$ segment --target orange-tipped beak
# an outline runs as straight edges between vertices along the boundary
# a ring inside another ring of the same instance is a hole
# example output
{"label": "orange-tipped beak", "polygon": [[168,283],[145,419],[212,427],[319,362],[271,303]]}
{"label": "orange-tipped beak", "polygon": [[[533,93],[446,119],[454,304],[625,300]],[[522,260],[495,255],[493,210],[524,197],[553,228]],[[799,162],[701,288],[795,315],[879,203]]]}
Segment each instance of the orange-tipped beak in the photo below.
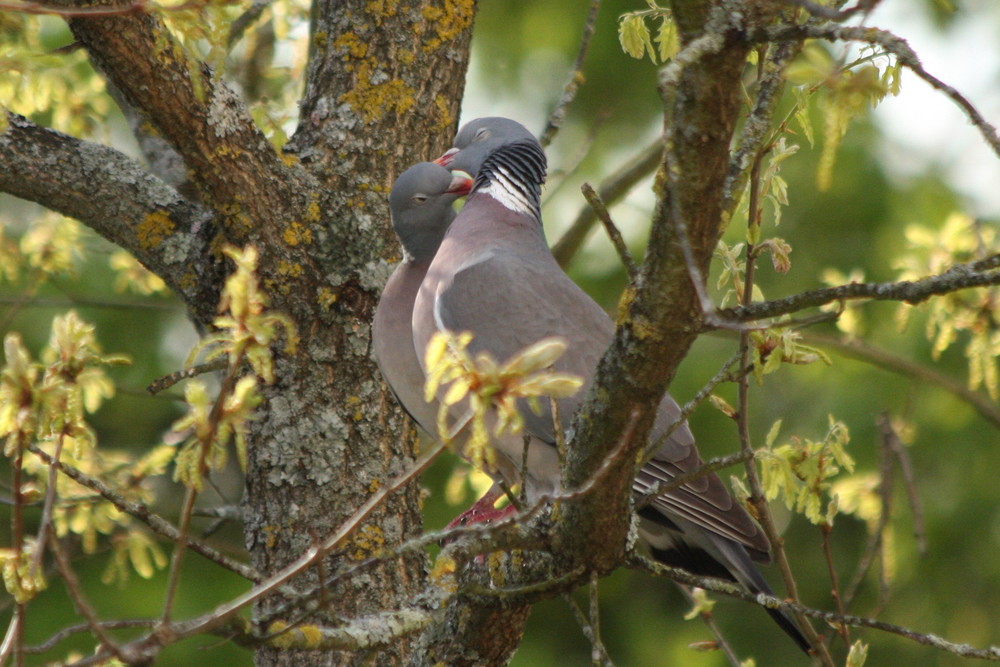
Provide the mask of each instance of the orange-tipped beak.
{"label": "orange-tipped beak", "polygon": [[434,163],[444,167],[447,167],[453,160],[455,154],[460,150],[457,148],[451,148],[439,157],[433,161]]}
{"label": "orange-tipped beak", "polygon": [[446,192],[450,194],[466,195],[471,191],[474,181],[466,172],[459,171],[452,172],[453,179]]}

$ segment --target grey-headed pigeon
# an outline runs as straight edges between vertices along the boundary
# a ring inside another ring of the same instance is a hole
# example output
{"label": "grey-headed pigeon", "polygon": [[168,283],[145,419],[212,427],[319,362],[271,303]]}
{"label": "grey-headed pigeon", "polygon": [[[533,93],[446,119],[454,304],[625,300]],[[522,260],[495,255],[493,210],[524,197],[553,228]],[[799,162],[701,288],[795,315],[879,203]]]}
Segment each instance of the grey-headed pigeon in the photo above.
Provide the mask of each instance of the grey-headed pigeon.
{"label": "grey-headed pigeon", "polygon": [[461,128],[454,140],[454,146],[434,161],[451,170],[461,170],[475,177],[484,161],[491,152],[500,146],[519,141],[535,141],[535,137],[520,123],[504,117],[483,117],[469,122]]}
{"label": "grey-headed pigeon", "polygon": [[417,424],[430,434],[436,434],[437,406],[424,401],[424,375],[414,348],[411,325],[414,300],[419,287],[449,225],[455,217],[453,202],[468,192],[473,180],[433,163],[423,162],[410,167],[399,176],[393,185],[389,199],[392,223],[403,248],[404,258],[387,281],[373,319],[373,340],[376,359],[383,376],[400,403]]}
{"label": "grey-headed pigeon", "polygon": [[[567,341],[568,350],[554,365],[555,370],[583,376],[585,384],[575,396],[558,401],[562,430],[567,429],[594,376],[599,360],[613,339],[614,325],[606,313],[561,270],[548,249],[540,219],[540,190],[545,177],[546,161],[538,142],[531,138],[506,143],[492,151],[481,165],[468,200],[446,234],[417,295],[413,316],[414,348],[424,350],[435,331],[473,332],[470,353],[488,352],[500,362],[545,337],[557,336]],[[770,544],[762,531],[715,474],[710,474],[658,496],[640,511],[640,534],[658,560],[699,573],[736,580],[752,592],[772,592],[752,561],[770,561]],[[559,489],[560,471],[550,405],[542,401],[539,415],[522,406],[526,432],[530,435],[527,454],[523,437],[502,437],[493,439],[495,470],[487,471],[513,485],[523,481],[529,500]],[[640,496],[657,484],[698,468],[702,462],[686,422],[677,428],[639,473],[632,488]],[[680,416],[680,408],[668,393],[661,402],[650,438],[659,438]],[[810,646],[794,622],[781,610],[766,610],[807,653]],[[463,150],[450,153],[450,164],[463,164]]]}

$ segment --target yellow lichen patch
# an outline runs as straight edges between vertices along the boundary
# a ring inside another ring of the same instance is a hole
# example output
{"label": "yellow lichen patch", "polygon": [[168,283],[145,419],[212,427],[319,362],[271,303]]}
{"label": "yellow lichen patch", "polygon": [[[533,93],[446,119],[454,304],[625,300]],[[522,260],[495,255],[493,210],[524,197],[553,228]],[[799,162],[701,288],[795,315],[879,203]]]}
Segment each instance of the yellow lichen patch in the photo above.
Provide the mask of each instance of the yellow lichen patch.
{"label": "yellow lichen patch", "polygon": [[399,49],[396,53],[396,60],[402,64],[407,65],[412,64],[415,58],[415,53],[408,49]]}
{"label": "yellow lichen patch", "polygon": [[429,23],[434,35],[426,41],[423,48],[425,52],[439,48],[442,43],[452,40],[471,25],[474,14],[474,0],[445,0],[443,7],[425,6],[421,11],[423,18]]}
{"label": "yellow lichen patch", "polygon": [[147,250],[157,246],[167,237],[173,234],[175,229],[175,225],[166,211],[161,209],[148,214],[145,217],[139,224],[136,229],[136,235],[141,247]]}
{"label": "yellow lichen patch", "polygon": [[497,586],[503,586],[506,580],[504,573],[504,552],[492,552],[487,558],[487,564],[493,584]]}
{"label": "yellow lichen patch", "polygon": [[354,408],[354,412],[352,416],[353,420],[357,422],[361,421],[364,417],[364,416],[361,410],[361,404],[362,402],[360,398],[356,396],[350,396],[345,401],[347,405]]}
{"label": "yellow lichen patch", "polygon": [[312,194],[306,208],[306,221],[311,222],[318,222],[320,219],[321,211],[317,195]]}
{"label": "yellow lichen patch", "polygon": [[381,25],[381,19],[394,16],[398,13],[399,4],[399,0],[372,0],[365,5],[366,10],[372,17],[376,19],[376,25]]}
{"label": "yellow lichen patch", "polygon": [[373,479],[369,485],[369,492],[374,493],[378,491],[381,486],[381,482],[377,479]]}
{"label": "yellow lichen patch", "polygon": [[278,648],[291,648],[294,644],[294,639],[290,632],[286,632],[289,626],[285,621],[274,621],[268,627],[268,635],[275,635],[269,640],[269,644]]}
{"label": "yellow lichen patch", "polygon": [[633,302],[637,295],[635,288],[631,286],[627,286],[622,293],[622,294],[617,305],[616,318],[616,324],[620,324],[628,319],[631,303]]}
{"label": "yellow lichen patch", "polygon": [[401,115],[410,110],[414,104],[414,90],[399,79],[393,79],[376,84],[371,83],[374,69],[372,60],[364,60],[358,68],[357,77],[354,88],[340,96],[339,101],[346,103],[368,123],[379,120],[391,111]]}
{"label": "yellow lichen patch", "polygon": [[278,274],[295,278],[302,276],[303,271],[303,267],[297,263],[288,262],[284,260],[280,260],[278,267]]}
{"label": "yellow lichen patch", "polygon": [[325,48],[328,37],[328,33],[325,31],[317,31],[312,38],[313,46],[318,49]]}
{"label": "yellow lichen patch", "polygon": [[287,244],[294,247],[302,243],[308,244],[312,242],[312,233],[310,229],[298,222],[293,222],[284,230],[283,237]]}
{"label": "yellow lichen patch", "polygon": [[449,108],[448,102],[442,94],[435,95],[434,104],[437,111],[438,120],[431,128],[433,132],[441,132],[447,129],[452,124],[452,117]]}
{"label": "yellow lichen patch", "polygon": [[349,556],[354,560],[359,561],[377,555],[381,550],[385,542],[385,540],[382,530],[378,526],[366,525],[361,527],[353,541],[355,549]]}
{"label": "yellow lichen patch", "polygon": [[344,49],[352,58],[361,59],[367,55],[368,48],[368,44],[362,40],[354,32],[345,32],[334,41],[334,47],[338,49]]}
{"label": "yellow lichen patch", "polygon": [[639,340],[645,340],[649,338],[657,336],[658,332],[656,327],[650,324],[650,322],[645,317],[637,317],[632,319],[631,324],[631,329],[634,336]]}
{"label": "yellow lichen patch", "polygon": [[321,647],[322,633],[318,627],[314,625],[304,625],[299,626],[298,630],[304,640],[304,645],[302,648],[308,649]]}
{"label": "yellow lichen patch", "polygon": [[272,548],[276,545],[277,541],[277,535],[280,529],[278,527],[269,525],[264,527],[264,532],[266,535],[266,544],[268,548]]}
{"label": "yellow lichen patch", "polygon": [[281,153],[280,156],[281,161],[287,166],[291,167],[300,161],[297,156],[291,153]]}
{"label": "yellow lichen patch", "polygon": [[329,310],[328,309],[339,299],[336,291],[328,287],[323,287],[319,289],[318,297],[318,301],[322,308]]}
{"label": "yellow lichen patch", "polygon": [[449,557],[442,554],[437,557],[430,573],[431,580],[441,584],[445,579],[449,579],[452,586],[456,585],[453,578],[457,568],[456,562]]}

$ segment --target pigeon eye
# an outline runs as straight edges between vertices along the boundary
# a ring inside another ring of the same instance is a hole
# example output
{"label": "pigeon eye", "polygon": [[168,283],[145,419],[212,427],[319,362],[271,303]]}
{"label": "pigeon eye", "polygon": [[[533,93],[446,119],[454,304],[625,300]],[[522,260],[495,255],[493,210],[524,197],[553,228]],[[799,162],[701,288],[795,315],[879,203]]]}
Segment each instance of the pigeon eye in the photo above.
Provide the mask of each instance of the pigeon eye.
{"label": "pigeon eye", "polygon": [[428,195],[418,194],[411,197],[411,201],[418,205],[422,205],[428,200]]}
{"label": "pigeon eye", "polygon": [[484,127],[478,130],[474,138],[474,141],[479,141],[485,139],[489,134],[489,129]]}

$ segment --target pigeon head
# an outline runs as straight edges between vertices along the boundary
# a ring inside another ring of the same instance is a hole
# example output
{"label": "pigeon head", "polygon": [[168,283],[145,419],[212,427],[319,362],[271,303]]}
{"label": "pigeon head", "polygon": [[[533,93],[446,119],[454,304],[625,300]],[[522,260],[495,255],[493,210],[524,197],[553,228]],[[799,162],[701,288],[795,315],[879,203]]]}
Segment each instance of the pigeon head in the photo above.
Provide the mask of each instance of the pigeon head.
{"label": "pigeon head", "polygon": [[520,123],[504,117],[483,117],[471,121],[462,127],[455,138],[454,146],[434,162],[453,170],[461,170],[476,176],[485,159],[497,148],[508,143],[523,141],[535,141],[535,137]]}
{"label": "pigeon head", "polygon": [[533,139],[508,143],[497,148],[488,155],[482,164],[472,188],[472,193],[482,193],[491,196],[510,209],[531,216],[540,222],[540,208],[541,186],[545,181],[547,164],[545,155],[537,141]]}
{"label": "pigeon head", "polygon": [[407,255],[416,260],[428,260],[432,258],[455,214],[452,205],[457,198],[469,193],[473,181],[461,172],[454,173],[434,163],[422,162],[407,169],[394,182],[389,198],[393,227]]}

